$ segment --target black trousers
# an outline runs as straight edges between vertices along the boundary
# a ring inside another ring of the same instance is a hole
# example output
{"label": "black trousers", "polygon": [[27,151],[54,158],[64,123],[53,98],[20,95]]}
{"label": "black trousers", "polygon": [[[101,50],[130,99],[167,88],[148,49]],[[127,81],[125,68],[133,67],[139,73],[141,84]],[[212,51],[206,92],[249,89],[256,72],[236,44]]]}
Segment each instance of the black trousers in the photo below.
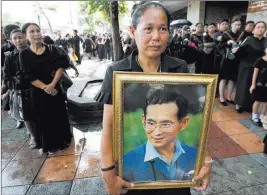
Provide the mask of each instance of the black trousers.
{"label": "black trousers", "polygon": [[111,55],[111,51],[110,47],[105,46],[105,58],[109,60],[110,60]]}
{"label": "black trousers", "polygon": [[125,194],[128,195],[191,195],[190,188],[182,188],[178,189],[162,189],[146,190],[130,190]]}
{"label": "black trousers", "polygon": [[75,53],[78,59],[78,60],[76,61],[79,65],[81,62],[80,50],[76,48],[75,51]]}

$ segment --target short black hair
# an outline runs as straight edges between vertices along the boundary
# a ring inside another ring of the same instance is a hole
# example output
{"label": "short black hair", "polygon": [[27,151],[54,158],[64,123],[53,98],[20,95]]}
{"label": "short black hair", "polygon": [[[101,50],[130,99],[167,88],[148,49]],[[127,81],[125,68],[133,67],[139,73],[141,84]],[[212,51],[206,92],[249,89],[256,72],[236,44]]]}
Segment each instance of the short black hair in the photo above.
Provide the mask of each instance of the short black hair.
{"label": "short black hair", "polygon": [[211,23],[207,26],[212,26],[212,25],[216,27],[216,24],[215,23]]}
{"label": "short black hair", "polygon": [[178,111],[177,115],[178,121],[182,119],[187,116],[188,112],[188,100],[182,95],[176,92],[171,91],[167,90],[158,89],[153,92],[150,95],[146,100],[143,110],[144,112],[145,117],[147,113],[147,107],[150,105],[160,104],[171,103],[176,103],[177,107],[178,107]]}
{"label": "short black hair", "polygon": [[195,27],[197,27],[200,23],[203,27],[203,23],[199,22],[195,24]]}
{"label": "short black hair", "polygon": [[265,29],[267,27],[266,23],[263,21],[260,21],[256,22],[254,26],[256,27],[259,23],[260,25],[260,23],[265,25]]}
{"label": "short black hair", "polygon": [[26,34],[27,30],[30,25],[34,25],[38,27],[40,29],[39,25],[38,25],[35,23],[25,23],[22,28],[22,32],[25,34]]}
{"label": "short black hair", "polygon": [[10,36],[10,40],[12,38],[12,34],[20,32],[18,33],[22,33],[22,30],[20,29],[15,29],[11,31]]}
{"label": "short black hair", "polygon": [[147,9],[152,8],[158,8],[162,9],[162,10],[166,15],[167,19],[167,23],[168,31],[170,28],[170,18],[171,18],[169,13],[165,7],[162,4],[154,2],[149,2],[143,1],[138,4],[136,4],[133,6],[131,15],[132,23],[133,27],[136,29],[140,21],[141,16],[144,14]]}
{"label": "short black hair", "polygon": [[224,22],[230,23],[229,22],[229,20],[227,19],[223,19],[218,23],[220,24]]}
{"label": "short black hair", "polygon": [[247,24],[245,25],[251,24],[255,24],[255,22],[253,21],[249,21],[245,23]]}
{"label": "short black hair", "polygon": [[240,15],[236,15],[235,17],[234,15],[231,21],[231,25],[232,24],[235,22],[240,21],[241,23],[241,16]]}
{"label": "short black hair", "polygon": [[76,30],[72,30],[76,33],[78,33],[78,31]]}
{"label": "short black hair", "polygon": [[5,37],[8,41],[10,38],[10,33],[15,29],[19,29],[21,28],[17,25],[11,24],[4,26],[4,30],[3,28]]}
{"label": "short black hair", "polygon": [[50,36],[44,36],[43,39],[43,43],[47,45],[53,45],[55,43]]}

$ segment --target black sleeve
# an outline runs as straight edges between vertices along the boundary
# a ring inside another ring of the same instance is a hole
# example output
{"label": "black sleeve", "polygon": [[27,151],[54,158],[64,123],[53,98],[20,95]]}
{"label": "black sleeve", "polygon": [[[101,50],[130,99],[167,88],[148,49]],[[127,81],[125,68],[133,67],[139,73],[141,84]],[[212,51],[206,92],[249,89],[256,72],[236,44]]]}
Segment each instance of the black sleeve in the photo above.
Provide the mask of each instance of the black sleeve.
{"label": "black sleeve", "polygon": [[63,48],[55,46],[54,45],[52,50],[55,60],[54,58],[55,62],[55,66],[56,64],[58,70],[58,68],[62,68],[66,69],[70,68],[71,62],[71,61],[68,54],[67,53]]}
{"label": "black sleeve", "polygon": [[227,44],[228,40],[230,40],[227,34],[224,33],[222,37],[221,43],[220,41],[218,48],[219,47],[221,49],[226,47],[230,47],[229,48],[232,46]]}
{"label": "black sleeve", "polygon": [[3,75],[3,79],[4,85],[8,86],[8,81],[11,81],[11,77],[10,76],[11,72],[10,70],[11,66],[10,62],[11,63],[10,55],[9,55],[5,57],[4,60],[4,64]]}
{"label": "black sleeve", "polygon": [[103,104],[108,104],[112,105],[112,101],[113,85],[113,70],[111,66],[107,68],[107,70],[104,78],[102,86],[100,90],[96,96],[95,96],[94,100],[98,102],[105,103]]}
{"label": "black sleeve", "polygon": [[259,68],[261,68],[261,64],[262,58],[258,58],[255,62],[253,66],[255,68],[261,69]]}
{"label": "black sleeve", "polygon": [[5,51],[5,46],[2,46],[1,49],[1,67],[5,66],[4,65],[5,59],[5,53],[4,55]]}
{"label": "black sleeve", "polygon": [[19,62],[21,66],[24,71],[25,75],[25,79],[29,80],[29,82],[32,82],[38,80],[38,79],[37,75],[35,75],[30,66],[30,60],[26,60],[30,58],[27,56],[27,50],[23,50],[25,51],[20,52],[19,57]]}

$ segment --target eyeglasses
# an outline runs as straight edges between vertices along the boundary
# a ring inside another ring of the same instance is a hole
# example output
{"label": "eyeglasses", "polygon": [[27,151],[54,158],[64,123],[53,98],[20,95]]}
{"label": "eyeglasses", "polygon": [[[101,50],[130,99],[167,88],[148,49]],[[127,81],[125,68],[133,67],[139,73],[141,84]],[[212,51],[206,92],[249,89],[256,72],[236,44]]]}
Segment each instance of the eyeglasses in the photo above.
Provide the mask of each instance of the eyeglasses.
{"label": "eyeglasses", "polygon": [[179,124],[179,120],[177,123],[166,122],[160,123],[158,124],[152,121],[145,121],[143,124],[145,131],[149,133],[150,132],[154,131],[158,126],[160,130],[164,132],[169,133],[173,131],[173,128],[178,122]]}

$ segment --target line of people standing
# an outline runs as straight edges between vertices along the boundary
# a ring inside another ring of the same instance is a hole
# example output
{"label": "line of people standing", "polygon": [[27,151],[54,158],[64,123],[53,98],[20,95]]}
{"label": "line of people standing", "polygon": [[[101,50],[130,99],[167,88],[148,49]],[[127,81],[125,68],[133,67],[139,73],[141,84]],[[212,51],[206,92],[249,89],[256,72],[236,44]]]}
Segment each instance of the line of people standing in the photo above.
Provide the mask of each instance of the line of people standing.
{"label": "line of people standing", "polygon": [[[16,101],[10,113],[20,113],[15,116],[21,119],[19,121],[24,121],[31,138],[30,141],[30,147],[33,149],[38,149],[41,154],[47,153],[51,154],[57,152],[61,152],[68,148],[72,140],[72,134],[70,128],[65,100],[65,92],[62,86],[62,76],[65,69],[70,67],[70,60],[66,52],[59,47],[53,46],[50,48],[42,42],[42,37],[40,27],[34,23],[26,23],[21,29],[17,28],[10,33],[10,41],[15,49],[6,55],[4,63],[4,86],[8,90],[2,95],[2,99],[8,94],[10,102]],[[31,44],[27,45],[27,40]]]}

